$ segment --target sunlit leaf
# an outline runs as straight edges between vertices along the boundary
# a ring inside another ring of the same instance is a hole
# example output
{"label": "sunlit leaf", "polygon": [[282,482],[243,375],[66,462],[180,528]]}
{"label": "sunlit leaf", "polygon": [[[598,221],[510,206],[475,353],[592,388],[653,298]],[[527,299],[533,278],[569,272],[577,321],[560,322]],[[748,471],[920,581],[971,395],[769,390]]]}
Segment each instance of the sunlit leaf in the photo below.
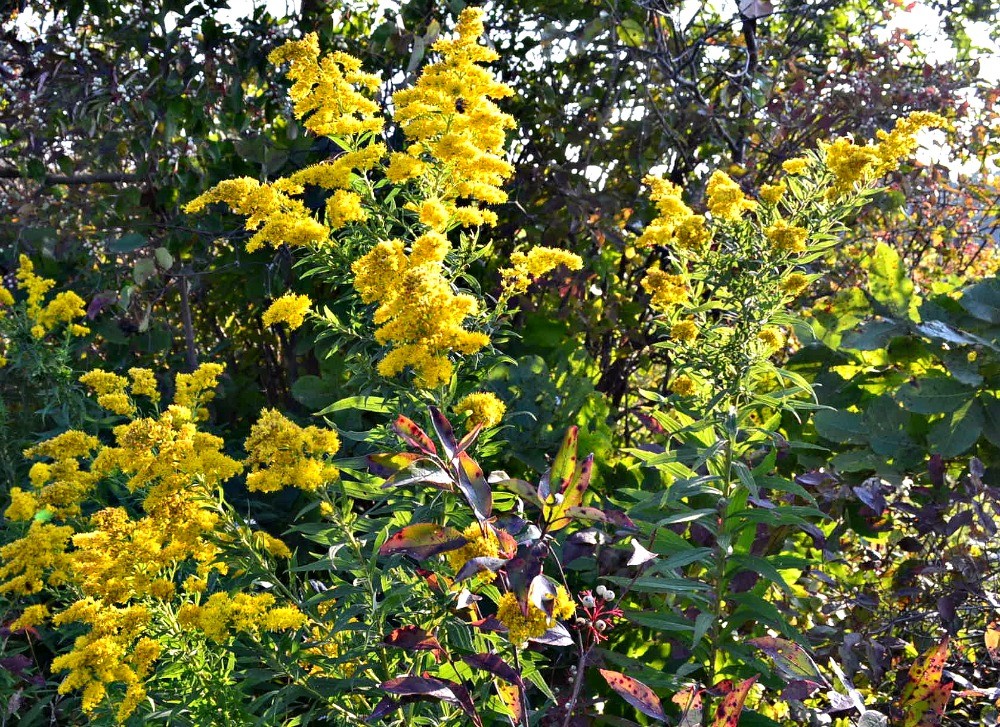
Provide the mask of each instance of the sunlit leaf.
{"label": "sunlit leaf", "polygon": [[652,718],[665,722],[667,721],[660,699],[648,686],[619,672],[599,668],[600,673],[614,691],[640,712]]}

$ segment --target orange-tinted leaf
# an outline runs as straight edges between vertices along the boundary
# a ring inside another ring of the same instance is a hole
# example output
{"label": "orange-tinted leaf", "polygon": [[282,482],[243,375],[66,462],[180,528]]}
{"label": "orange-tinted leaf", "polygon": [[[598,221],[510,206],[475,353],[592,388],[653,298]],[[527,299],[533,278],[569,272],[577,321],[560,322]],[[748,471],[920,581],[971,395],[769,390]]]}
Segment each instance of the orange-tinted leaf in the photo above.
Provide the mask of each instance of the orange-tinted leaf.
{"label": "orange-tinted leaf", "polygon": [[693,685],[678,692],[672,697],[672,701],[680,707],[681,715],[677,727],[700,727],[702,723],[702,716],[703,706],[702,691]]}
{"label": "orange-tinted leaf", "polygon": [[666,722],[666,717],[659,698],[649,687],[638,681],[618,672],[602,669],[598,669],[611,688],[630,704],[640,712],[655,719]]}
{"label": "orange-tinted leaf", "polygon": [[992,660],[995,661],[1000,660],[1000,622],[994,621],[988,625],[984,636],[986,648]]}
{"label": "orange-tinted leaf", "polygon": [[[930,649],[921,657],[917,659],[911,667],[908,674],[908,680],[902,692],[900,703],[904,711],[909,714],[911,706],[921,702],[926,702],[932,692],[940,683],[943,671],[948,655],[949,638],[945,637],[940,644]],[[907,727],[913,727],[908,722]]]}
{"label": "orange-tinted leaf", "polygon": [[403,415],[399,415],[392,426],[397,435],[399,436],[411,446],[416,448],[427,454],[437,454],[437,449],[433,442],[423,430],[417,424],[407,417]]}
{"label": "orange-tinted leaf", "polygon": [[423,560],[438,554],[459,548],[468,542],[459,531],[450,527],[444,527],[429,523],[421,523],[405,527],[390,537],[379,549],[379,554],[384,556],[394,553],[401,553],[409,555],[418,560]]}
{"label": "orange-tinted leaf", "polygon": [[937,685],[928,696],[927,701],[918,704],[925,705],[923,711],[919,716],[916,727],[939,727],[948,701],[954,685],[950,682]]}
{"label": "orange-tinted leaf", "polygon": [[744,681],[723,698],[717,709],[712,727],[737,727],[747,694],[759,677],[755,676]]}
{"label": "orange-tinted leaf", "polygon": [[370,472],[374,475],[382,477],[388,477],[401,470],[416,461],[424,458],[422,454],[408,453],[387,453],[368,455],[366,458]]}
{"label": "orange-tinted leaf", "polygon": [[498,695],[509,712],[508,716],[512,724],[516,726],[522,724],[524,719],[523,706],[520,687],[516,685],[496,681],[495,684]]}

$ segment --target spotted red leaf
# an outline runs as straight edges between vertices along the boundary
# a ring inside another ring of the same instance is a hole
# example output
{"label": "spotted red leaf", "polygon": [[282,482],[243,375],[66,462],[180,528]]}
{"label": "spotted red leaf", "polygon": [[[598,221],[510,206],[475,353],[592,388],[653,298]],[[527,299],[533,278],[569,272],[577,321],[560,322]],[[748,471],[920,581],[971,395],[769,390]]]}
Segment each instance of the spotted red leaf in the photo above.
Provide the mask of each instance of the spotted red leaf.
{"label": "spotted red leaf", "polygon": [[953,687],[952,683],[942,684],[941,680],[948,655],[949,638],[945,637],[941,642],[924,653],[911,667],[908,673],[908,680],[901,695],[900,704],[904,713],[903,727],[934,727],[940,723],[940,719]]}
{"label": "spotted red leaf", "polygon": [[521,694],[521,688],[516,685],[503,683],[498,681],[495,684],[499,697],[508,711],[508,715],[513,726],[523,724],[524,718],[523,702]]}
{"label": "spotted red leaf", "polygon": [[539,486],[539,494],[544,501],[550,494],[561,493],[565,488],[575,472],[577,463],[578,426],[572,426],[568,429],[551,467],[544,475]]}
{"label": "spotted red leaf", "polygon": [[712,727],[737,727],[747,694],[759,677],[755,676],[742,682],[724,697],[717,708]]}
{"label": "spotted red leaf", "polygon": [[427,454],[437,454],[437,449],[433,442],[420,426],[404,415],[399,415],[392,426],[397,435],[399,436],[411,446],[418,449]]}
{"label": "spotted red leaf", "polygon": [[985,645],[989,655],[994,662],[1000,660],[1000,621],[993,621],[987,627],[984,636]]}
{"label": "spotted red leaf", "polygon": [[459,548],[468,543],[459,531],[450,527],[444,527],[429,523],[421,523],[405,527],[390,537],[379,549],[379,554],[384,556],[395,553],[401,553],[409,555],[418,560],[423,560],[438,554]]}
{"label": "spotted red leaf", "polygon": [[646,685],[621,673],[609,670],[598,669],[611,688],[636,709],[647,716],[666,722],[666,716],[663,710],[659,697]]}

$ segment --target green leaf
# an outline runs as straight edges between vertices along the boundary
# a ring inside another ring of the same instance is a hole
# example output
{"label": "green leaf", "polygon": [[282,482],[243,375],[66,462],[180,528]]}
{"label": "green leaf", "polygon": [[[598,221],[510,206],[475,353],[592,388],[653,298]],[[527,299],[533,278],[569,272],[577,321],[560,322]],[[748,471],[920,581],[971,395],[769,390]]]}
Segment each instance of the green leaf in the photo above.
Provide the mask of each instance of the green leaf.
{"label": "green leaf", "polygon": [[983,392],[980,396],[980,401],[982,405],[984,413],[984,421],[982,434],[989,442],[995,446],[1000,447],[1000,401],[993,394]]}
{"label": "green leaf", "polygon": [[312,411],[318,410],[327,405],[335,398],[337,388],[333,383],[314,375],[305,375],[300,377],[292,384],[291,389],[292,397],[308,409]]}
{"label": "green leaf", "polygon": [[864,351],[878,350],[887,347],[891,339],[906,332],[906,327],[892,320],[872,320],[862,324],[859,330],[849,332],[843,335],[841,342],[842,348]]}
{"label": "green leaf", "polygon": [[991,323],[1000,323],[1000,279],[994,278],[974,285],[966,289],[959,303],[968,313],[983,321]]}
{"label": "green leaf", "polygon": [[625,617],[630,621],[638,625],[662,631],[675,632],[694,632],[696,626],[687,619],[676,615],[643,611],[625,611]]}
{"label": "green leaf", "polygon": [[931,451],[935,452],[946,458],[956,457],[968,451],[978,440],[983,431],[986,419],[982,407],[977,400],[973,399],[964,406],[933,425],[928,433],[928,441]]}
{"label": "green leaf", "polygon": [[129,233],[108,244],[108,250],[113,253],[125,253],[132,252],[149,244],[149,240],[145,236],[138,233]]}
{"label": "green leaf", "polygon": [[391,409],[386,403],[386,399],[381,397],[371,396],[355,396],[342,399],[328,406],[315,414],[319,416],[340,411],[353,409],[378,413],[390,413]]}
{"label": "green leaf", "polygon": [[859,444],[867,441],[869,428],[861,414],[839,410],[820,410],[814,417],[814,425],[818,434],[828,440],[844,444]]}
{"label": "green leaf", "polygon": [[737,569],[733,572],[746,571],[755,572],[777,585],[788,595],[792,595],[792,589],[781,574],[776,567],[765,558],[749,555],[742,555],[736,554],[731,557],[731,561],[737,565]]}
{"label": "green leaf", "polygon": [[913,284],[909,278],[897,252],[886,243],[879,243],[871,255],[863,264],[868,273],[868,288],[873,298],[887,307],[894,313],[901,316],[910,317],[910,310],[915,302],[913,298]]}
{"label": "green leaf", "polygon": [[966,405],[975,394],[974,390],[947,376],[916,379],[902,386],[897,393],[898,399],[907,410],[920,414],[933,414],[954,412]]}

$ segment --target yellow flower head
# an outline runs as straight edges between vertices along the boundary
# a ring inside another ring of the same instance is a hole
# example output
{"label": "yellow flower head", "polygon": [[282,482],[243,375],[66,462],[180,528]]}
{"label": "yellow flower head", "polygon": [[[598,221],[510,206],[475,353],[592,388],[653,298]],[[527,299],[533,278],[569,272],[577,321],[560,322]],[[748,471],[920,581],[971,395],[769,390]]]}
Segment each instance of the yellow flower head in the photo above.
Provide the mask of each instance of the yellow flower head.
{"label": "yellow flower head", "polygon": [[874,168],[879,156],[873,147],[856,145],[848,138],[841,137],[826,145],[820,145],[823,151],[826,165],[834,177],[834,184],[832,190],[837,194],[849,191],[858,183],[865,183],[874,173]]}
{"label": "yellow flower head", "polygon": [[[468,542],[461,548],[449,551],[445,555],[447,560],[454,572],[458,573],[467,562],[475,558],[484,557],[498,558],[500,554],[500,542],[492,527],[486,523],[474,522],[464,530],[463,535]],[[491,582],[497,577],[495,573],[488,571],[482,571],[478,576],[479,581],[485,583]]]}
{"label": "yellow flower head", "polygon": [[576,254],[560,249],[539,246],[533,248],[526,253],[520,252],[514,252],[509,259],[513,267],[500,269],[504,287],[512,294],[519,294],[526,291],[533,279],[541,276],[562,265],[573,271],[580,270],[583,264],[582,259]]}
{"label": "yellow flower head", "polygon": [[643,288],[651,297],[651,305],[657,308],[664,309],[674,305],[685,303],[688,299],[689,289],[686,281],[682,276],[665,273],[658,268],[651,268],[647,273],[641,284]]}
{"label": "yellow flower head", "polygon": [[672,381],[669,388],[674,393],[683,397],[694,395],[698,390],[698,386],[694,380],[685,375],[680,375]]}
{"label": "yellow flower head", "polygon": [[797,254],[805,251],[808,237],[808,229],[788,224],[785,220],[779,220],[765,230],[765,235],[775,250],[780,253],[786,253]]}
{"label": "yellow flower head", "polygon": [[793,272],[783,279],[781,283],[782,290],[791,295],[795,295],[807,287],[809,283],[808,278],[801,273]]}
{"label": "yellow flower head", "polygon": [[339,476],[338,469],[327,460],[340,449],[340,440],[335,432],[313,426],[301,427],[288,419],[277,410],[263,410],[260,417],[252,427],[244,446],[248,454],[245,463],[250,469],[246,484],[249,491],[274,492],[290,486],[307,491],[316,491]]}
{"label": "yellow flower head", "polygon": [[559,585],[554,599],[551,618],[532,603],[528,604],[527,613],[523,612],[514,593],[504,593],[498,605],[497,618],[508,630],[508,639],[512,644],[520,646],[530,639],[542,636],[547,629],[555,625],[556,620],[563,620],[571,617],[575,611],[575,604],[570,595],[563,586]]}
{"label": "yellow flower head", "polygon": [[670,332],[671,338],[683,343],[689,343],[695,340],[698,335],[698,327],[694,320],[689,318],[675,323],[671,328]]}
{"label": "yellow flower head", "polygon": [[[445,190],[442,201],[463,197],[489,204],[501,203],[508,197],[499,187],[512,175],[513,168],[504,158],[506,130],[516,126],[513,118],[499,110],[494,101],[514,94],[509,87],[497,81],[491,72],[481,65],[496,60],[498,54],[478,42],[484,31],[482,9],[466,8],[459,16],[455,39],[437,39],[432,48],[442,59],[424,68],[414,87],[397,92],[393,97],[394,117],[411,143],[407,156],[419,161],[434,160],[445,173]],[[421,170],[406,159],[395,157],[391,163],[391,177],[399,181],[419,174]]]}
{"label": "yellow flower head", "polygon": [[498,425],[506,411],[504,403],[492,393],[470,393],[453,406],[453,411],[457,414],[468,413],[467,426],[470,430],[476,426],[481,425],[488,428]]}
{"label": "yellow flower head", "polygon": [[768,352],[773,352],[779,350],[784,346],[785,342],[784,336],[778,328],[764,328],[758,334],[758,338]]}
{"label": "yellow flower head", "polygon": [[784,161],[781,168],[790,175],[801,175],[809,168],[810,164],[809,159],[802,157],[800,157]]}
{"label": "yellow flower head", "polygon": [[279,323],[284,323],[292,330],[299,328],[303,323],[306,315],[309,311],[312,302],[307,295],[287,294],[275,300],[263,314],[262,321],[265,326],[275,325]]}
{"label": "yellow flower head", "polygon": [[711,176],[706,188],[707,208],[715,218],[733,221],[740,220],[744,211],[755,208],[755,203],[745,197],[739,185],[735,182],[724,172],[717,170]]}
{"label": "yellow flower head", "polygon": [[765,184],[760,187],[759,194],[760,198],[764,203],[772,206],[777,204],[782,198],[786,188],[784,184],[777,184],[773,185]]}
{"label": "yellow flower head", "polygon": [[338,229],[352,222],[364,221],[367,217],[367,211],[363,208],[361,196],[353,192],[337,189],[327,201],[326,210],[326,219],[328,226],[332,229]]}

